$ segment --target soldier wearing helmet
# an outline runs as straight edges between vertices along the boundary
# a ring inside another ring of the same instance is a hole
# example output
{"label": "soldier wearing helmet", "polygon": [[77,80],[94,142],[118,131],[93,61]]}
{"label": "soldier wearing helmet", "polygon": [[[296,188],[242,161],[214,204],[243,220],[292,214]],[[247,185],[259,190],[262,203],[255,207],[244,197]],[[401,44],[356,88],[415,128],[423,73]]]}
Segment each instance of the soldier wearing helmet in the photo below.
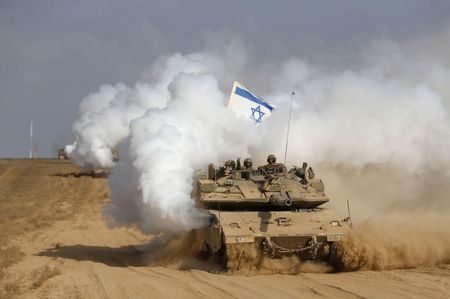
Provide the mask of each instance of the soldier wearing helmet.
{"label": "soldier wearing helmet", "polygon": [[271,154],[269,156],[268,154],[267,160],[267,164],[268,162],[267,166],[272,166],[276,165],[276,159],[275,155]]}
{"label": "soldier wearing helmet", "polygon": [[244,169],[247,170],[251,170],[253,169],[252,165],[253,165],[252,159],[250,158],[246,158],[244,161]]}
{"label": "soldier wearing helmet", "polygon": [[285,168],[283,164],[277,163],[276,162],[276,158],[274,154],[270,154],[267,158],[267,164],[258,168],[259,169],[264,173],[266,174],[270,174],[282,172],[285,172]]}

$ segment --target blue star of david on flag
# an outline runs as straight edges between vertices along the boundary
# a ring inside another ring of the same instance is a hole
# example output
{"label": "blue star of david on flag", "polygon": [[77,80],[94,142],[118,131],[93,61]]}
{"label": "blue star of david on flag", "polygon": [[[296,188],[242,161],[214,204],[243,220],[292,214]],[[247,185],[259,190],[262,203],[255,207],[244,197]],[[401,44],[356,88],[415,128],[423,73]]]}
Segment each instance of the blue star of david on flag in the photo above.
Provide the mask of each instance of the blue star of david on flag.
{"label": "blue star of david on flag", "polygon": [[274,109],[274,107],[266,101],[252,93],[246,88],[236,81],[235,80],[233,87],[228,106],[235,111],[237,115],[241,118],[253,121],[255,125],[261,124],[264,121],[269,117]]}
{"label": "blue star of david on flag", "polygon": [[261,111],[261,107],[259,104],[257,108],[251,108],[251,117],[250,117],[255,123],[261,123],[261,120],[265,113]]}

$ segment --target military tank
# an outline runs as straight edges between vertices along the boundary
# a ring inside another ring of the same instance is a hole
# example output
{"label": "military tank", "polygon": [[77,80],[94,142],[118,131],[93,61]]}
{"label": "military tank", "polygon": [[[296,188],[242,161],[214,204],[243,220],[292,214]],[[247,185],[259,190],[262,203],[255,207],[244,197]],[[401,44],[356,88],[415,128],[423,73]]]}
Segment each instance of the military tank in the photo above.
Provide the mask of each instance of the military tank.
{"label": "military tank", "polygon": [[324,185],[321,179],[315,177],[313,169],[304,162],[301,168],[293,167],[288,171],[284,164],[276,163],[275,156],[269,155],[268,164],[254,169],[250,158],[246,159],[243,166],[239,161],[230,160],[217,170],[211,163],[208,167],[208,171],[203,173],[197,181],[196,196],[198,206],[210,212],[209,225],[194,231],[203,243],[206,252],[219,257],[228,270],[235,271],[241,268],[244,260],[253,259],[255,264],[266,256],[274,259],[289,256],[296,255],[302,260],[330,260],[335,250],[334,244],[348,234],[351,228],[351,217],[341,218],[330,209],[320,207],[330,199],[324,194]]}
{"label": "military tank", "polygon": [[58,151],[58,159],[61,160],[68,160],[67,152],[66,151],[64,147],[62,149],[61,147]]}

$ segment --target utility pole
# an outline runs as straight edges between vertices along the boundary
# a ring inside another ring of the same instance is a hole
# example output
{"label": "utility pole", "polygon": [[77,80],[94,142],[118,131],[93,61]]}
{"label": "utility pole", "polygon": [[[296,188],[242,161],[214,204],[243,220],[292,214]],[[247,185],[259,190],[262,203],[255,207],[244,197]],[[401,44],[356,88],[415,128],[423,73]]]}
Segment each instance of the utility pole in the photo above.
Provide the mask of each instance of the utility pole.
{"label": "utility pole", "polygon": [[34,155],[34,147],[33,134],[33,130],[34,114],[35,108],[33,107],[31,108],[30,109],[30,142],[29,155],[29,159],[33,159]]}

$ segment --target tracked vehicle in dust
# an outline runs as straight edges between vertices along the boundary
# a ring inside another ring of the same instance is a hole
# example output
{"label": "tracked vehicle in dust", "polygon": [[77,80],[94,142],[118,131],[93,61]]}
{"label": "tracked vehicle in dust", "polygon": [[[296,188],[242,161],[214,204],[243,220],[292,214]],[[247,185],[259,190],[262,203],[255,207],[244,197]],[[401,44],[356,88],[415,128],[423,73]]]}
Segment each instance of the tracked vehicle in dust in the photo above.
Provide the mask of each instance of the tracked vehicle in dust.
{"label": "tracked vehicle in dust", "polygon": [[197,204],[211,214],[209,225],[196,230],[197,237],[201,238],[208,253],[221,256],[229,271],[238,270],[242,267],[242,261],[253,259],[255,264],[265,256],[272,258],[296,255],[302,260],[327,260],[331,258],[335,249],[333,244],[348,234],[351,228],[351,217],[342,219],[331,210],[320,206],[330,200],[324,193],[324,185],[321,179],[316,178],[313,170],[304,163],[302,168],[293,167],[288,172],[283,164],[275,163],[275,157],[270,154],[267,165],[253,169],[250,159],[246,159],[242,168],[238,159],[237,163],[231,160],[227,161],[224,166],[217,169],[210,163],[207,172],[198,179],[196,188]]}

